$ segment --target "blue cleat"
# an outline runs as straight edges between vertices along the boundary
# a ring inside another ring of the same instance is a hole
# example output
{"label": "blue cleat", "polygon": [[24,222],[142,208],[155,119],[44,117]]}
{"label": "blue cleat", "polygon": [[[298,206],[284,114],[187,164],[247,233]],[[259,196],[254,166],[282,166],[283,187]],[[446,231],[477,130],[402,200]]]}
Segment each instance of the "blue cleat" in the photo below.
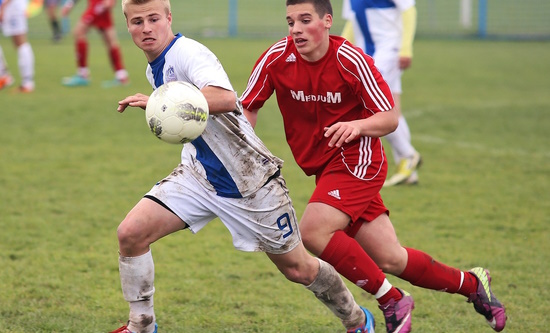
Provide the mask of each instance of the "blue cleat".
{"label": "blue cleat", "polygon": [[82,86],[88,86],[90,82],[91,81],[87,78],[79,75],[74,75],[70,77],[64,77],[62,80],[62,84],[65,86],[73,87]]}
{"label": "blue cleat", "polygon": [[365,314],[365,324],[359,327],[353,329],[347,330],[347,333],[374,333],[375,325],[375,321],[373,316],[371,312],[367,309],[363,307],[361,307],[361,308]]}
{"label": "blue cleat", "polygon": [[114,79],[102,82],[102,87],[107,89],[110,88],[116,87],[125,86],[129,85],[129,78],[121,79],[114,78]]}

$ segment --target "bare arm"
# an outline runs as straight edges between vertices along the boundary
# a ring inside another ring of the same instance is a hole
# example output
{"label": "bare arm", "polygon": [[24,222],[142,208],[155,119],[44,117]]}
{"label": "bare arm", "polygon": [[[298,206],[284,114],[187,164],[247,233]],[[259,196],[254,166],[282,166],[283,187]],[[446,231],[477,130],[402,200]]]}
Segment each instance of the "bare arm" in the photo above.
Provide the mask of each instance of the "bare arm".
{"label": "bare arm", "polygon": [[259,109],[252,110],[244,109],[243,107],[243,113],[248,120],[250,124],[251,124],[253,128],[256,126],[257,121],[258,111]]}
{"label": "bare arm", "polygon": [[208,103],[209,109],[209,114],[216,114],[234,111],[236,108],[237,97],[235,92],[218,87],[214,86],[207,86],[203,88],[202,87],[201,91],[205,97]]}
{"label": "bare arm", "polygon": [[[235,111],[237,99],[235,92],[218,87],[212,86],[206,86],[201,91],[207,100],[210,114],[214,114]],[[139,93],[129,96],[118,102],[117,112],[123,113],[127,107],[139,107],[145,110],[149,96]]]}
{"label": "bare arm", "polygon": [[368,118],[346,122],[339,122],[329,127],[325,127],[325,137],[331,137],[329,144],[330,147],[341,147],[344,143],[348,143],[356,139],[361,136],[378,137],[384,136],[392,132],[397,128],[398,122],[398,115],[396,111],[392,109],[391,111],[379,112]]}

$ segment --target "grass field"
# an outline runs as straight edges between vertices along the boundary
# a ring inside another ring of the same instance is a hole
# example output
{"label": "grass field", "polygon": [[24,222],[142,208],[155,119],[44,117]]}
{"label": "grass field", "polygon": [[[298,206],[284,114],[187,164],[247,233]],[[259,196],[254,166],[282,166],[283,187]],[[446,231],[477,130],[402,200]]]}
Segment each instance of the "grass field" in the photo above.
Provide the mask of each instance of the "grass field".
{"label": "grass field", "polygon": [[[178,162],[180,147],[164,144],[149,133],[141,110],[116,113],[117,101],[130,94],[151,91],[144,77],[145,59],[127,38],[122,41],[125,60],[133,81],[129,87],[106,90],[99,83],[112,77],[103,46],[95,39],[91,46],[92,86],[75,90],[60,86],[61,77],[74,73],[73,46],[69,39],[53,46],[47,39],[33,39],[32,44],[36,55],[37,91],[31,95],[15,95],[9,90],[0,92],[0,332],[108,332],[126,321],[128,308],[121,294],[118,272],[116,228],[126,213],[157,180],[168,174]],[[550,43],[527,43],[417,40],[414,67],[405,75],[403,103],[415,144],[424,159],[419,186],[383,189],[383,194],[402,244],[426,251],[445,263],[466,269],[479,265],[491,269],[494,291],[507,306],[509,318],[507,332],[548,332],[550,300],[550,217],[550,99],[548,93],[550,86]],[[168,237],[153,245],[157,276],[155,302],[160,332],[262,332],[341,333],[341,325],[303,287],[288,283],[263,254],[234,251],[229,234],[217,220],[196,236],[184,231]],[[415,332],[492,332],[462,296],[423,290],[390,276],[392,283],[413,293],[416,303],[413,325]],[[284,140],[280,118],[272,102],[261,111],[257,131],[274,153],[285,159],[284,172],[299,216],[303,210],[313,186],[313,179],[306,178],[296,166]],[[229,40],[207,39],[202,41],[219,55],[237,90],[241,93],[255,59],[273,40]],[[383,318],[372,297],[349,285],[360,303],[372,309],[383,332]],[[17,74],[15,54],[7,39],[0,40],[13,71]]]}

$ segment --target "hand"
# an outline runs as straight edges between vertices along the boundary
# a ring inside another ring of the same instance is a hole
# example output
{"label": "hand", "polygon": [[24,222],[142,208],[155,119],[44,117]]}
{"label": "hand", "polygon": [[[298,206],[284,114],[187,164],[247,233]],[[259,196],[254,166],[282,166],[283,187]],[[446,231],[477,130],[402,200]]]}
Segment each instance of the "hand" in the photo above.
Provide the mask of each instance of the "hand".
{"label": "hand", "polygon": [[348,143],[360,136],[360,128],[356,122],[340,122],[328,127],[324,128],[325,132],[324,137],[331,137],[328,146],[340,148],[344,143]]}
{"label": "hand", "polygon": [[399,67],[401,70],[405,70],[409,68],[411,66],[412,62],[412,57],[407,57],[401,56],[399,59]]}
{"label": "hand", "polygon": [[136,94],[131,96],[129,96],[118,102],[117,112],[121,113],[125,111],[125,110],[128,106],[133,107],[139,107],[145,110],[149,97],[150,96],[139,93]]}

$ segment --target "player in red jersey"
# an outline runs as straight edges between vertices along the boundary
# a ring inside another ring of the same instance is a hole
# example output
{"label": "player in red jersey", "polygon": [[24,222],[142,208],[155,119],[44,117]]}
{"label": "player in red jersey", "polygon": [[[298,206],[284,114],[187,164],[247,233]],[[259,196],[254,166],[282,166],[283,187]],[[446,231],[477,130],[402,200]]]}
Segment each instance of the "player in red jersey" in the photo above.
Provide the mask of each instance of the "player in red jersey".
{"label": "player in red jersey", "polygon": [[[88,45],[87,34],[91,27],[96,28],[102,37],[109,54],[109,58],[115,74],[114,80],[102,82],[105,88],[113,86],[124,85],[128,83],[128,74],[123,64],[122,55],[112,17],[112,9],[115,3],[115,0],[88,0],[88,6],[82,15],[74,30],[76,55],[77,61],[77,73],[73,76],[63,78],[62,83],[67,86],[87,86],[90,82],[90,72],[88,66]],[[67,15],[72,6],[72,1],[64,6],[63,11],[63,15]]]}
{"label": "player in red jersey", "polygon": [[398,116],[390,90],[369,56],[342,38],[328,34],[332,24],[332,8],[329,0],[286,0],[289,36],[276,43],[263,53],[256,63],[241,99],[248,119],[255,126],[259,110],[274,91],[283,119],[287,140],[296,161],[307,175],[315,175],[316,187],[304,212],[300,225],[304,243],[311,252],[333,265],[340,274],[376,297],[385,315],[387,332],[409,332],[411,328],[411,312],[414,306],[411,296],[388,283],[382,270],[421,287],[464,295],[498,332],[504,328],[506,317],[504,308],[490,291],[490,277],[484,268],[475,268],[470,271],[463,271],[440,263],[424,252],[401,246],[379,192],[383,185],[387,174],[387,162],[380,138],[395,130],[398,124]]}

